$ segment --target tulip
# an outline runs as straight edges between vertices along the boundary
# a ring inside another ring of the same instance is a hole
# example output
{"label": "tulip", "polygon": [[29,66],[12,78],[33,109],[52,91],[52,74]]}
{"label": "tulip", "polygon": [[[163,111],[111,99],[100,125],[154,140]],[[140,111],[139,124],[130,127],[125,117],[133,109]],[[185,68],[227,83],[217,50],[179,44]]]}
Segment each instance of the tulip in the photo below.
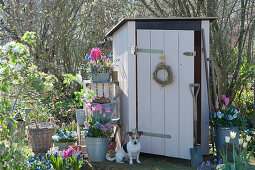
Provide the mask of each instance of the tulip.
{"label": "tulip", "polygon": [[238,139],[239,146],[240,145],[244,144],[243,143],[243,139],[241,138],[242,139]]}
{"label": "tulip", "polygon": [[247,142],[244,142],[243,145],[244,148],[246,148],[248,144]]}
{"label": "tulip", "polygon": [[225,136],[225,142],[228,143],[230,142],[230,137],[229,136]]}
{"label": "tulip", "polygon": [[246,137],[246,141],[250,142],[249,141],[251,140],[251,136],[247,135]]}
{"label": "tulip", "polygon": [[230,132],[230,136],[233,140],[236,136],[236,132],[232,131]]}

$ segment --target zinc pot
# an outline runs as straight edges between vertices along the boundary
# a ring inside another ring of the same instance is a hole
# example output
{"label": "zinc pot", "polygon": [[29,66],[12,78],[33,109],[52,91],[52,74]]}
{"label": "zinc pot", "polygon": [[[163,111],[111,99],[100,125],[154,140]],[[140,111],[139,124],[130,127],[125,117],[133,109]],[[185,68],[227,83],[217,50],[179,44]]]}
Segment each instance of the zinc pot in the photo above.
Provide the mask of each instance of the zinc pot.
{"label": "zinc pot", "polygon": [[77,109],[76,112],[76,119],[79,126],[84,126],[84,123],[86,119],[86,110],[84,109]]}
{"label": "zinc pot", "polygon": [[75,145],[75,142],[71,142],[57,143],[58,142],[54,143],[54,147],[58,147],[59,152],[60,151],[67,150],[69,146],[74,145]]}
{"label": "zinc pot", "polygon": [[228,146],[227,145],[225,141],[225,136],[229,136],[230,137],[230,132],[232,131],[236,132],[236,137],[234,139],[230,138],[230,141],[228,145],[231,146],[232,146],[231,148],[233,148],[233,143],[234,142],[235,147],[237,150],[238,146],[239,128],[237,127],[232,128],[222,127],[216,127],[216,132],[215,141],[217,153],[217,156],[220,156],[224,148],[225,152],[227,148],[227,151],[228,149],[227,154],[228,158],[231,162],[233,159],[233,154],[232,150],[234,150],[226,147]]}
{"label": "zinc pot", "polygon": [[100,71],[98,72],[92,72],[91,79],[92,77],[92,82],[95,83],[103,83],[110,82],[110,78],[111,72],[109,71]]}
{"label": "zinc pot", "polygon": [[85,137],[87,148],[88,155],[88,159],[93,162],[103,162],[105,159],[108,143],[108,138],[92,137]]}

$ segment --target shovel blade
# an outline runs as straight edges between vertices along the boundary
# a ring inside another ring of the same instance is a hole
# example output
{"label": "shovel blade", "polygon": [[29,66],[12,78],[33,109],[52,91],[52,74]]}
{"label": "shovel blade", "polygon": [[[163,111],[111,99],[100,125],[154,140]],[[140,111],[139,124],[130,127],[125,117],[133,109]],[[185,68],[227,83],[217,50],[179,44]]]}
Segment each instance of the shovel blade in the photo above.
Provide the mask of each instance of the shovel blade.
{"label": "shovel blade", "polygon": [[191,164],[192,168],[196,168],[202,164],[202,154],[201,147],[195,146],[194,148],[190,148],[191,160]]}

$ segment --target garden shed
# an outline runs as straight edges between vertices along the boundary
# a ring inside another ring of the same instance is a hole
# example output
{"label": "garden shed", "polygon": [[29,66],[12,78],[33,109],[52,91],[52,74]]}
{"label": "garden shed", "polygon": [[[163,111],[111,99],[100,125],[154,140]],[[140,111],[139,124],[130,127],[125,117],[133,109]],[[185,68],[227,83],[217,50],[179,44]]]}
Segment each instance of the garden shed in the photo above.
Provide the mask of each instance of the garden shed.
{"label": "garden shed", "polygon": [[[191,159],[190,152],[190,148],[193,148],[195,140],[201,146],[203,155],[209,154],[209,112],[207,86],[206,67],[206,62],[203,56],[209,56],[209,23],[216,18],[196,18],[144,18],[124,19],[115,26],[106,36],[112,36],[113,44],[113,55],[118,75],[119,86],[122,91],[121,97],[121,101],[122,130],[126,132],[136,128],[144,133],[141,140],[142,152],[186,159]],[[189,84],[200,83],[200,89],[197,101],[197,113],[194,114],[193,99]],[[169,68],[169,70],[155,70],[160,63]],[[173,78],[166,84],[157,83],[156,79],[162,82],[168,78]],[[197,118],[197,125],[194,130],[194,118]],[[194,140],[194,131],[197,133]]]}

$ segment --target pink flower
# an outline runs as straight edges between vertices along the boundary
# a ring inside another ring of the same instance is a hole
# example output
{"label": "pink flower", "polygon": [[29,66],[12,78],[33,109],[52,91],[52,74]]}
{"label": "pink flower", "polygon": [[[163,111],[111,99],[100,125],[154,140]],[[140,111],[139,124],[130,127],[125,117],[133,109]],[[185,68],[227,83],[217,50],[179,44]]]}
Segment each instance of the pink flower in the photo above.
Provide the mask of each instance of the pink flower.
{"label": "pink flower", "polygon": [[90,126],[88,122],[86,122],[88,121],[84,122],[85,129],[89,129]]}
{"label": "pink flower", "polygon": [[91,105],[89,102],[86,106],[88,110],[91,106]]}
{"label": "pink flower", "polygon": [[226,96],[224,95],[225,94],[221,95],[222,100],[224,100],[225,102]]}
{"label": "pink flower", "polygon": [[224,100],[227,106],[229,103],[229,98],[225,98],[225,100]]}
{"label": "pink flower", "polygon": [[105,108],[105,111],[109,113],[110,111],[111,113],[111,108]]}
{"label": "pink flower", "polygon": [[215,108],[218,109],[219,109],[219,102],[217,101],[215,101]]}
{"label": "pink flower", "polygon": [[94,105],[92,108],[92,111],[96,111],[97,109],[96,105],[95,107]]}
{"label": "pink flower", "polygon": [[102,113],[102,109],[98,111],[100,112],[99,113],[101,114]]}
{"label": "pink flower", "polygon": [[222,108],[224,111],[226,107],[225,106],[224,104],[222,107]]}
{"label": "pink flower", "polygon": [[92,115],[92,113],[91,109],[88,109],[89,114]]}
{"label": "pink flower", "polygon": [[103,117],[106,117],[106,114],[104,112]]}
{"label": "pink flower", "polygon": [[233,100],[231,104],[233,107],[235,104],[235,102]]}
{"label": "pink flower", "polygon": [[110,59],[108,58],[104,61],[109,62],[110,62]]}
{"label": "pink flower", "polygon": [[93,48],[91,51],[90,55],[92,60],[93,60],[93,61],[98,59],[99,57],[99,60],[102,56],[100,48]]}
{"label": "pink flower", "polygon": [[68,150],[64,150],[63,153],[63,157],[65,158],[69,158],[73,151],[73,148],[69,148]]}

